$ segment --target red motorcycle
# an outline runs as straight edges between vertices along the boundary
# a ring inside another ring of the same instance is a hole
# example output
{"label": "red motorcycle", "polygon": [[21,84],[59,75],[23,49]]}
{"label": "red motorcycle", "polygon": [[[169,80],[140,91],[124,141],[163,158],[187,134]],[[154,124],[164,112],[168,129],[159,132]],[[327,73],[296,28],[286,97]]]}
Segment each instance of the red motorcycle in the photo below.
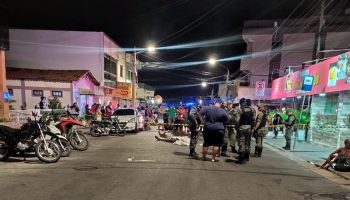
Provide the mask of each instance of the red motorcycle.
{"label": "red motorcycle", "polygon": [[85,135],[79,131],[77,131],[76,126],[84,126],[81,122],[71,115],[69,111],[67,111],[67,117],[62,117],[58,123],[56,125],[57,128],[60,129],[63,136],[67,138],[73,148],[80,151],[84,151],[88,149],[89,145],[89,143]]}

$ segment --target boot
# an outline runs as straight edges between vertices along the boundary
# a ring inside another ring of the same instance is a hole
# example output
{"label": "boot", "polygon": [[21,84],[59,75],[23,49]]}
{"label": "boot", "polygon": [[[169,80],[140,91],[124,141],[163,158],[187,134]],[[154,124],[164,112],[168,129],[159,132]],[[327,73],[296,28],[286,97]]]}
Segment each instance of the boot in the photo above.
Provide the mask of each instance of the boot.
{"label": "boot", "polygon": [[235,147],[236,146],[231,146],[231,151],[232,153],[236,153],[237,155],[238,152]]}
{"label": "boot", "polygon": [[198,157],[199,154],[196,153],[194,149],[190,149],[189,157],[193,157],[194,158]]}
{"label": "boot", "polygon": [[255,145],[255,150],[254,157],[258,157],[260,148],[256,146]]}
{"label": "boot", "polygon": [[285,150],[290,150],[290,145],[286,145],[285,147],[281,147]]}
{"label": "boot", "polygon": [[242,153],[240,152],[237,158],[239,163],[242,164],[246,164],[246,161],[244,157],[244,153]]}
{"label": "boot", "polygon": [[263,147],[261,147],[259,148],[258,157],[261,157],[262,155],[262,153]]}
{"label": "boot", "polygon": [[250,157],[250,152],[246,152],[244,155],[244,160],[245,158],[246,162],[248,162]]}
{"label": "boot", "polygon": [[226,144],[225,146],[224,144],[221,148],[221,154],[219,154],[223,157],[228,157],[230,156],[226,154],[227,148]]}

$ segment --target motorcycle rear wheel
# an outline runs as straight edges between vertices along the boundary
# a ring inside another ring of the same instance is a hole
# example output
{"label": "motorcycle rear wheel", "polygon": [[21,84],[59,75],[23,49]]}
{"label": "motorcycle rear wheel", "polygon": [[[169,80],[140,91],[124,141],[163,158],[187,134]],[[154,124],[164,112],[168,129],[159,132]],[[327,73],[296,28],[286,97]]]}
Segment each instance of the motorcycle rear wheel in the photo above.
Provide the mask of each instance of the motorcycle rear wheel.
{"label": "motorcycle rear wheel", "polygon": [[44,141],[39,142],[35,147],[35,151],[36,155],[40,161],[48,163],[54,163],[58,161],[60,159],[62,151],[61,150],[60,145],[55,142],[50,140],[46,140],[47,145],[48,149],[46,151],[45,148]]}
{"label": "motorcycle rear wheel", "polygon": [[0,161],[3,161],[8,159],[10,155],[10,148],[9,150],[7,143],[0,139]]}

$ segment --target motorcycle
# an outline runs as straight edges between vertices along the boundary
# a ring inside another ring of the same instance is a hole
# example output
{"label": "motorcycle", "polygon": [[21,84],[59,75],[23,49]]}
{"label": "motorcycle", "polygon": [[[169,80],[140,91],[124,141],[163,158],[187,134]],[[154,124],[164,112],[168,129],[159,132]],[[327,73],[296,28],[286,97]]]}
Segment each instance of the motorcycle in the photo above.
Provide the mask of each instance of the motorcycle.
{"label": "motorcycle", "polygon": [[92,121],[90,131],[90,135],[94,137],[98,137],[104,135],[112,135],[125,136],[126,134],[126,124],[128,123],[121,123],[118,118],[113,118],[109,120],[97,121]]}
{"label": "motorcycle", "polygon": [[54,124],[52,119],[50,117],[46,122],[45,124],[43,121],[42,125],[44,128],[44,134],[50,137],[50,140],[54,141],[58,143],[60,147],[62,152],[61,155],[63,157],[69,157],[72,151],[70,143],[67,138],[63,137],[61,132]]}
{"label": "motorcycle", "polygon": [[77,132],[76,126],[84,126],[81,122],[72,116],[68,110],[67,111],[67,117],[62,117],[59,122],[58,121],[55,125],[60,131],[65,138],[67,138],[73,148],[80,151],[84,151],[88,149],[89,145],[89,141],[88,140],[84,134],[78,131]]}
{"label": "motorcycle", "polygon": [[61,155],[61,150],[59,146],[56,142],[46,139],[40,122],[42,119],[41,117],[39,121],[37,119],[37,113],[31,112],[34,118],[34,122],[30,121],[22,126],[20,129],[14,129],[10,127],[4,126],[0,126],[0,161],[6,160],[12,155],[19,153],[24,156],[25,161],[25,152],[30,152],[34,150],[36,155],[40,161],[48,163],[52,163],[56,162],[60,159]]}

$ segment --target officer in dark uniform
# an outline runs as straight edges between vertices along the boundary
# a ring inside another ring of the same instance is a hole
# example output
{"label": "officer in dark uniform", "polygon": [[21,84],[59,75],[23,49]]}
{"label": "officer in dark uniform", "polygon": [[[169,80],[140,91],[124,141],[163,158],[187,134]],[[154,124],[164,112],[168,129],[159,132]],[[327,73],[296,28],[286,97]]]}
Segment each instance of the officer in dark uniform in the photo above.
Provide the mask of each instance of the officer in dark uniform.
{"label": "officer in dark uniform", "polygon": [[199,114],[196,107],[192,107],[188,114],[188,120],[190,132],[191,132],[190,137],[190,151],[189,156],[193,158],[199,157],[197,156],[199,155],[195,152],[196,144],[197,146],[199,127],[200,121],[198,120]]}
{"label": "officer in dark uniform", "polygon": [[297,118],[293,115],[291,110],[287,110],[288,118],[284,124],[285,124],[286,130],[285,136],[286,142],[286,146],[281,148],[286,150],[290,150],[291,142],[291,138],[293,134],[294,130],[294,126],[296,119]]}
{"label": "officer in dark uniform", "polygon": [[252,108],[246,104],[246,100],[241,98],[240,103],[241,108],[240,113],[240,121],[238,131],[239,149],[239,153],[238,160],[241,164],[245,164],[248,160],[249,162],[250,151],[251,135],[252,129],[254,125],[254,112]]}

